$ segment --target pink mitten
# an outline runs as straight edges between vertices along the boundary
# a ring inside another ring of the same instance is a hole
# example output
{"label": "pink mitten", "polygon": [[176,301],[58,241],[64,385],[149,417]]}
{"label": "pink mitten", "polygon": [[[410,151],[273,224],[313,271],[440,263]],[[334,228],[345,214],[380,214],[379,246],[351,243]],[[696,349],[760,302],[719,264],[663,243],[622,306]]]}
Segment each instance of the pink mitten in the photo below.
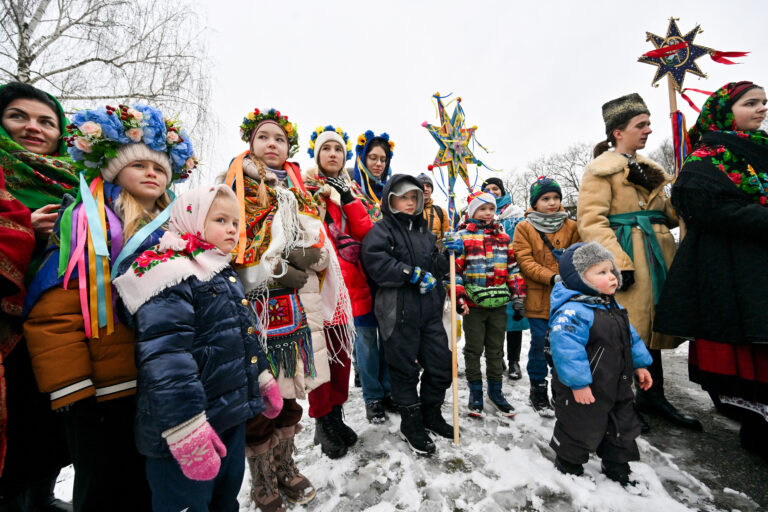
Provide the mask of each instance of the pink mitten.
{"label": "pink mitten", "polygon": [[275,419],[280,413],[283,406],[283,399],[278,385],[270,371],[264,370],[259,376],[259,387],[262,398],[266,407],[262,414],[269,419]]}
{"label": "pink mitten", "polygon": [[225,446],[207,420],[205,413],[201,413],[190,420],[162,433],[168,444],[172,455],[178,462],[184,475],[191,480],[205,481],[215,478],[219,471],[222,457],[226,456],[227,451]]}

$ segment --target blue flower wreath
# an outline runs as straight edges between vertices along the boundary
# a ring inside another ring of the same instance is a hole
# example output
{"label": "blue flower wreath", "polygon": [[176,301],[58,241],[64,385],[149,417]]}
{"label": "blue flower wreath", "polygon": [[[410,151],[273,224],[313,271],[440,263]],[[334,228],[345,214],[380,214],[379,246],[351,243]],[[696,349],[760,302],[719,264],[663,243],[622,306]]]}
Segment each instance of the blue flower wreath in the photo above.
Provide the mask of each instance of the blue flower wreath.
{"label": "blue flower wreath", "polygon": [[311,158],[315,156],[314,152],[316,139],[322,133],[328,131],[335,132],[341,136],[345,143],[346,155],[346,160],[351,159],[353,155],[352,150],[352,143],[349,139],[349,135],[339,127],[335,127],[331,125],[328,125],[324,127],[319,127],[314,130],[310,138],[309,144],[308,153]]}

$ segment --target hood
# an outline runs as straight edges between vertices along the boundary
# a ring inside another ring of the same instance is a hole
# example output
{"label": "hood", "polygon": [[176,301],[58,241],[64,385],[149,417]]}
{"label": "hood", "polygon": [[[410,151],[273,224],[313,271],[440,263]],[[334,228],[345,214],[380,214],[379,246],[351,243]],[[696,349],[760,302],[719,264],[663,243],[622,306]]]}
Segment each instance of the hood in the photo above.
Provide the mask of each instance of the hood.
{"label": "hood", "polygon": [[511,204],[499,214],[499,219],[519,218],[524,216],[524,210],[519,206]]}
{"label": "hood", "polygon": [[387,216],[396,214],[391,209],[389,199],[392,189],[397,187],[401,183],[409,183],[416,186],[420,199],[419,204],[414,212],[413,216],[421,216],[424,207],[423,186],[420,181],[411,175],[403,174],[396,174],[391,176],[383,188],[381,204],[381,210],[383,215]]}
{"label": "hood", "polygon": [[582,292],[568,288],[562,282],[558,282],[554,286],[550,296],[550,319],[552,314],[564,304],[576,296],[583,295]]}

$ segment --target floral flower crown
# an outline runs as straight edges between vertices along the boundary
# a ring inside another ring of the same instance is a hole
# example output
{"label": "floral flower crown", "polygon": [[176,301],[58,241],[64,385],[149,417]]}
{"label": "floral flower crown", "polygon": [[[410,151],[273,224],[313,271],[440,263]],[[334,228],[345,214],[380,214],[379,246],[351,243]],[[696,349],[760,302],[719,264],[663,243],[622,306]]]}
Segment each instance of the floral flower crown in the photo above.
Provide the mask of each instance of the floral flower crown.
{"label": "floral flower crown", "polygon": [[314,158],[315,143],[319,135],[326,131],[335,132],[344,140],[346,152],[345,159],[348,160],[353,157],[352,150],[352,143],[349,139],[349,135],[339,127],[335,127],[331,125],[328,125],[324,127],[317,127],[311,135],[309,143],[308,153],[311,158]]}
{"label": "floral flower crown", "polygon": [[165,118],[160,110],[150,106],[137,104],[132,106],[121,105],[117,107],[107,106],[76,112],[68,129],[72,135],[66,138],[68,153],[78,167],[87,170],[99,170],[106,166],[108,160],[117,157],[119,147],[129,144],[143,143],[151,149],[168,155],[172,171],[172,183],[181,182],[187,179],[197,164],[192,145],[186,132],[179,121]]}
{"label": "floral flower crown", "polygon": [[288,121],[288,116],[282,115],[279,111],[272,109],[265,111],[256,108],[244,117],[240,127],[240,134],[241,138],[244,142],[249,143],[253,132],[260,123],[267,120],[275,121],[286,133],[288,137],[289,151],[289,157],[294,156],[299,148],[298,132],[296,124]]}
{"label": "floral flower crown", "polygon": [[389,135],[386,133],[381,133],[379,136],[375,135],[373,131],[367,130],[365,133],[360,135],[357,140],[357,145],[355,149],[357,155],[362,156],[366,146],[369,141],[374,138],[379,138],[383,140],[388,143],[390,150],[390,158],[395,146],[395,143],[389,139]]}

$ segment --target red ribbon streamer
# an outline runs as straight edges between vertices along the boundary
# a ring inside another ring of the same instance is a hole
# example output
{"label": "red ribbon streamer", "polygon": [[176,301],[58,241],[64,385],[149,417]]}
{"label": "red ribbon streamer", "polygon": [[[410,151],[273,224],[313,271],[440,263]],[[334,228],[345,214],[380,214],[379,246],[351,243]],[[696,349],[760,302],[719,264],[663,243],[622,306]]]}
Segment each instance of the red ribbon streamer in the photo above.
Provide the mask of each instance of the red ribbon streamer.
{"label": "red ribbon streamer", "polygon": [[738,64],[730,60],[725,57],[744,57],[751,52],[734,51],[728,52],[715,51],[710,53],[710,56],[713,61],[723,64],[730,65]]}
{"label": "red ribbon streamer", "polygon": [[[645,57],[654,58],[663,58],[668,56],[688,46],[688,42],[682,42],[677,44],[669,46],[662,47],[648,52],[642,55]],[[726,55],[729,56],[736,56],[734,55]]]}
{"label": "red ribbon streamer", "polygon": [[687,91],[692,91],[710,96],[714,92],[697,89],[691,88],[684,88],[680,93],[682,98],[687,101],[691,108],[700,113],[701,111],[685,93]]}

